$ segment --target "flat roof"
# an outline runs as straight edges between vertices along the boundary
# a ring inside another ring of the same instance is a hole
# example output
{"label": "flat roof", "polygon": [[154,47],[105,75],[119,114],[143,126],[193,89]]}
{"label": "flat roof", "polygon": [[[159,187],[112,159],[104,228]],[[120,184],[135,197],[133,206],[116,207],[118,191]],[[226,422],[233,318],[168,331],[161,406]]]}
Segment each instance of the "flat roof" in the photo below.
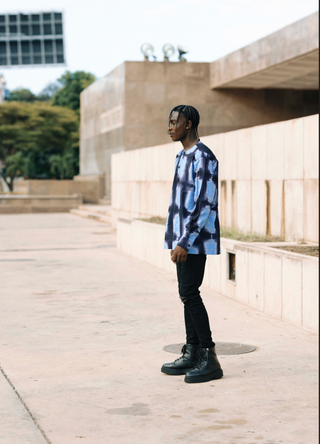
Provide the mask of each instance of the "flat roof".
{"label": "flat roof", "polygon": [[319,89],[319,34],[318,25],[319,21],[318,12],[314,13],[267,36],[210,64],[210,85],[212,89],[221,88],[250,88],[259,89],[272,88],[310,90]]}

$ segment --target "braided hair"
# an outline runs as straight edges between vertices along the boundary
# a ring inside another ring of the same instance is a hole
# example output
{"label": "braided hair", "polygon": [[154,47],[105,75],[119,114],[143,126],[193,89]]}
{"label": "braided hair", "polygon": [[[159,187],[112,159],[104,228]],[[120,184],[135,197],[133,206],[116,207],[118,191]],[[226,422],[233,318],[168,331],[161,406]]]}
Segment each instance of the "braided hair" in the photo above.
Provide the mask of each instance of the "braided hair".
{"label": "braided hair", "polygon": [[192,127],[194,132],[197,139],[199,139],[198,128],[198,127],[200,120],[200,116],[198,110],[192,106],[188,105],[178,105],[172,109],[169,115],[169,120],[174,112],[178,112],[178,117],[177,121],[182,113],[185,117],[188,124],[189,119],[192,123]]}

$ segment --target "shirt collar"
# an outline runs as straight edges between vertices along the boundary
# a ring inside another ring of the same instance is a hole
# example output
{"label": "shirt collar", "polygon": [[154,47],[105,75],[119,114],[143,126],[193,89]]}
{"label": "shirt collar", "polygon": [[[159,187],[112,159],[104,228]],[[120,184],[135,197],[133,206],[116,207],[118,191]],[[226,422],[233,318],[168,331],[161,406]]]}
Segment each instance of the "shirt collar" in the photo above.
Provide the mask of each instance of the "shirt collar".
{"label": "shirt collar", "polygon": [[197,145],[200,143],[200,139],[193,147],[186,151],[183,150],[183,149],[178,153],[178,157],[179,156],[183,155],[188,156],[194,153],[195,151],[198,147]]}

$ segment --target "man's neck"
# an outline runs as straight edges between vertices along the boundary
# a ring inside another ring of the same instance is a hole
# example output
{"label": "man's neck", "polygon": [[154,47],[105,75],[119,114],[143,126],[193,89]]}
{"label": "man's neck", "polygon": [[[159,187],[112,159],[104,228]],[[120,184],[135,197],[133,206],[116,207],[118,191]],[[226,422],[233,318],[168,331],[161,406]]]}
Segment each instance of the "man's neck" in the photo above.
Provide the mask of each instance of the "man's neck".
{"label": "man's neck", "polygon": [[183,150],[186,151],[187,151],[193,147],[199,140],[200,139],[195,138],[191,140],[190,141],[187,137],[185,140],[181,141],[181,142],[183,146]]}

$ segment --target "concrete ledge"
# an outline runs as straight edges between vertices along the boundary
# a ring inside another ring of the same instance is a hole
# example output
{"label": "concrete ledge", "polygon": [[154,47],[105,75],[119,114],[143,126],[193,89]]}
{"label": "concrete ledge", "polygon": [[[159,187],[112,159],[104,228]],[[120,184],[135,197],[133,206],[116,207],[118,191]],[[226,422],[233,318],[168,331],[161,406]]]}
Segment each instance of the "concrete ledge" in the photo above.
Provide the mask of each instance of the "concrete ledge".
{"label": "concrete ledge", "polygon": [[83,201],[87,203],[97,203],[100,198],[104,196],[104,176],[75,176],[73,180],[14,180],[14,192],[19,195],[38,196],[71,196],[75,194],[81,194],[83,197]]}
{"label": "concrete ledge", "polygon": [[[318,273],[319,259],[314,257],[281,250],[264,245],[258,245],[221,238],[221,256],[207,256],[207,269],[203,285],[219,293],[293,324],[318,335],[318,308],[319,304]],[[117,246],[120,251],[147,262],[168,272],[175,276],[176,270],[170,259],[170,252],[163,249],[164,237],[164,226],[136,220],[120,218],[117,222]],[[236,274],[234,281],[229,279],[229,254],[234,254]]]}
{"label": "concrete ledge", "polygon": [[34,213],[59,212],[69,212],[71,209],[76,208],[82,203],[82,195],[75,194],[70,196],[61,196],[57,195],[53,196],[33,195],[34,196],[18,195],[0,195],[0,214],[11,214]]}
{"label": "concrete ledge", "polygon": [[319,50],[318,11],[308,16],[222,58],[211,63],[210,76],[210,88],[276,88],[309,89],[319,89],[318,80],[319,70],[318,65]]}

